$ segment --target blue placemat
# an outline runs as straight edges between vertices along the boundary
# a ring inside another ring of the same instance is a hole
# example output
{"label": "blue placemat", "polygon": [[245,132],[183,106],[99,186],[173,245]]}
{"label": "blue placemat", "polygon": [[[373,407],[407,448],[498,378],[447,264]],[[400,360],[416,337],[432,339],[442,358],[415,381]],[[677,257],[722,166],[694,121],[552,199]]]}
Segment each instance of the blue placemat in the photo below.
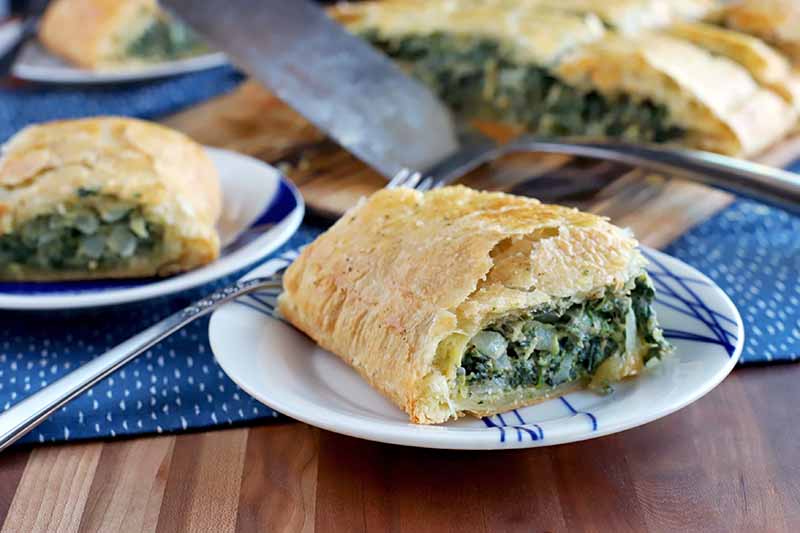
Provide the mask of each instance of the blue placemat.
{"label": "blue placemat", "polygon": [[[201,319],[159,345],[55,414],[21,442],[45,442],[188,430],[274,419],[278,414],[249,397],[224,375],[212,357],[207,335],[208,319]],[[800,219],[747,200],[741,200],[673,242],[666,251],[701,269],[723,287],[738,306],[745,321],[746,341],[742,363],[796,360],[800,352]],[[0,312],[0,410],[7,407],[163,317],[239,275],[168,298],[92,311],[44,313]],[[223,67],[205,72],[152,82],[119,86],[76,87],[24,86],[14,90],[0,88],[0,140],[4,140],[26,124],[51,119],[116,113],[154,119],[232,89],[242,77],[232,69]],[[305,225],[274,257],[309,242],[322,229]]]}
{"label": "blue placemat", "polygon": [[716,282],[732,299],[742,315],[745,328],[745,344],[739,363],[762,363],[774,361],[795,361],[800,355],[800,219],[783,211],[748,200],[738,200],[734,204],[688,232],[667,247],[665,251],[702,271]]}
{"label": "blue placemat", "polygon": [[[119,371],[64,407],[20,442],[43,442],[178,431],[273,419],[279,415],[239,389],[222,371],[213,358],[208,339],[208,317],[198,320],[163,341]],[[243,271],[211,284],[172,296],[124,305],[90,310],[47,312],[0,312],[0,411],[4,409],[163,318],[242,275]],[[310,242],[321,230],[304,227],[270,257],[275,257]]]}
{"label": "blue placemat", "polygon": [[117,85],[59,85],[21,83],[12,87],[0,87],[0,141],[4,141],[28,124],[50,120],[101,115],[122,115],[150,119],[174,113],[232,89],[243,79],[242,75],[228,65],[196,73],[144,82],[140,82]]}

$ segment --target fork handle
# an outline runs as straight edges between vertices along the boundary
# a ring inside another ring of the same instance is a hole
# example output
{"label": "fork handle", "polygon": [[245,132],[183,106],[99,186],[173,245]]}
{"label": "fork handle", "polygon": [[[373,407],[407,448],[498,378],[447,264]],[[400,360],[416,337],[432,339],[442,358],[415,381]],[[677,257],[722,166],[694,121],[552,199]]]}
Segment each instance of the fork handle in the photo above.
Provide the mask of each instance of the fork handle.
{"label": "fork handle", "polygon": [[197,319],[209,313],[224,304],[248,293],[258,290],[262,290],[276,284],[273,278],[253,278],[222,289],[171,315],[94,359],[14,405],[0,415],[0,451],[4,450],[33,429],[59,408],[109,375],[124,366],[153,345]]}
{"label": "fork handle", "polygon": [[583,141],[579,140],[553,141],[527,136],[522,136],[498,148],[494,155],[501,155],[518,152],[544,152],[596,158],[624,163],[678,176],[688,180],[706,184],[780,207],[796,214],[800,214],[800,175],[784,170],[748,161],[706,152],[650,145],[632,144],[611,140],[607,141],[599,140]]}

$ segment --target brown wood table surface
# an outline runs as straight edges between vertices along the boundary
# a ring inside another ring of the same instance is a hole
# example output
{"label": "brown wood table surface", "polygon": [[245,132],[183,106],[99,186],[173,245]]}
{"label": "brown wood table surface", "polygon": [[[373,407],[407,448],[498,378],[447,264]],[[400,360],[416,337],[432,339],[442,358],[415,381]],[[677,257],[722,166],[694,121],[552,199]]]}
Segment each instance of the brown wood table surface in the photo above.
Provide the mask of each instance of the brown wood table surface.
{"label": "brown wood table surface", "polygon": [[0,518],[3,532],[62,531],[408,531],[412,532],[529,531],[643,531],[674,532],[699,531],[800,532],[800,432],[797,404],[800,365],[739,368],[707,396],[683,410],[642,427],[598,439],[571,444],[515,451],[473,452],[418,449],[368,442],[289,422],[192,434],[39,447],[0,454]]}
{"label": "brown wood table surface", "polygon": [[[471,452],[406,448],[354,439],[286,420],[255,426],[176,435],[17,448],[0,455],[0,531],[332,531],[718,531],[800,531],[800,427],[796,400],[800,365],[739,368],[706,397],[668,417],[622,433],[573,444],[513,451]],[[632,227],[643,242],[658,248],[728,204],[731,196],[702,186],[611,165],[586,164],[559,157],[512,158],[469,177],[471,184],[553,197],[611,217],[616,223]],[[242,89],[165,120],[205,143],[230,148],[274,162],[284,161],[311,207],[337,213],[382,184],[380,178],[324,139],[315,130],[258,87],[247,83]],[[791,140],[771,151],[762,160],[781,165],[800,154],[800,140]]]}

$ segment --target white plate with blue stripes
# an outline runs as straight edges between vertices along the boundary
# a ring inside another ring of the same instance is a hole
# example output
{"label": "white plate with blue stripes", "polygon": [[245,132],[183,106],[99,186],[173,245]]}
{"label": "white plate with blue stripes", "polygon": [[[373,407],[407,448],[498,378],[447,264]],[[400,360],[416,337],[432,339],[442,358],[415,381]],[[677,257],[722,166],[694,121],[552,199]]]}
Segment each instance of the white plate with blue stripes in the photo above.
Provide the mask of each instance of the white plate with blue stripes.
{"label": "white plate with blue stripes", "polygon": [[299,227],[304,213],[304,202],[296,188],[273,167],[258,160],[227,150],[206,148],[220,175],[223,197],[222,215],[218,225],[222,248],[220,257],[212,263],[191,271],[165,278],[56,282],[0,282],[0,309],[31,310],[48,310],[93,307],[120,304],[167,295],[200,286],[244,269],[266,256],[287,241]]}
{"label": "white plate with blue stripes", "polygon": [[[536,447],[580,441],[626,430],[659,419],[699,399],[723,380],[734,367],[742,349],[744,337],[741,317],[730,299],[709,278],[679,260],[653,250],[643,250],[651,262],[648,269],[657,289],[656,311],[675,352],[661,364],[615,386],[614,391],[603,396],[590,392],[577,392],[530,407],[481,419],[467,418],[437,426],[412,425],[405,414],[364,382],[357,373],[335,356],[315,345],[310,339],[287,324],[272,317],[266,306],[275,294],[260,294],[226,305],[213,314],[209,327],[210,344],[221,367],[240,387],[265,404],[286,415],[321,428],[356,437],[393,444],[446,449],[499,449]],[[245,277],[267,275],[287,264],[294,256],[290,255],[269,261]]]}

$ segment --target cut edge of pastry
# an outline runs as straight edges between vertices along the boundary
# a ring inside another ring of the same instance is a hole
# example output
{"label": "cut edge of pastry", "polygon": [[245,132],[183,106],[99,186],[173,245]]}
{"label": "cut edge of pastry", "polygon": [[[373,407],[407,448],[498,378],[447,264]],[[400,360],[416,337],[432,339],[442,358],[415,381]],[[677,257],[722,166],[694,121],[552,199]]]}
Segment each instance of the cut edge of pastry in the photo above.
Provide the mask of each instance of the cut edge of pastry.
{"label": "cut edge of pastry", "polygon": [[796,109],[773,92],[759,86],[744,67],[725,57],[717,56],[693,44],[662,34],[646,33],[635,37],[611,35],[576,51],[558,65],[555,71],[568,82],[605,93],[621,92],[667,104],[672,122],[687,131],[686,145],[730,155],[752,156],[782,138],[792,130],[797,118]]}
{"label": "cut edge of pastry", "polygon": [[[572,391],[588,388],[603,392],[614,383],[639,373],[644,366],[648,349],[634,324],[632,334],[628,323],[623,326],[632,338],[625,338],[624,350],[610,356],[589,376],[548,388],[518,387],[482,396],[471,397],[465,394],[469,389],[462,377],[468,380],[469,374],[460,375],[468,347],[487,326],[530,314],[535,317],[553,306],[555,301],[567,301],[574,305],[603,299],[605,293],[621,295],[632,290],[631,282],[639,278],[647,278],[644,268],[645,260],[634,247],[635,242],[623,235],[616,235],[602,243],[609,234],[601,235],[591,228],[585,237],[587,246],[574,255],[564,253],[566,248],[575,247],[577,240],[569,233],[583,230],[572,228],[545,228],[533,232],[503,239],[497,243],[490,254],[492,265],[470,296],[456,308],[448,311],[455,314],[459,329],[443,337],[436,342],[430,373],[421,380],[418,396],[422,401],[412,407],[414,422],[439,423],[469,414],[479,417],[505,412],[560,396]],[[605,284],[573,287],[574,292],[565,294],[559,299],[553,298],[554,285],[563,283],[563,278],[575,280],[575,262],[568,268],[564,262],[576,261],[579,254],[595,254],[594,261],[603,254],[602,249],[620,252],[628,247],[628,261],[624,268],[610,271]],[[523,282],[521,274],[535,271],[535,275]],[[545,286],[547,291],[529,286],[529,282]],[[531,247],[531,253],[523,257],[519,251]],[[633,308],[625,320],[632,320]],[[489,391],[502,386],[492,384]]]}

